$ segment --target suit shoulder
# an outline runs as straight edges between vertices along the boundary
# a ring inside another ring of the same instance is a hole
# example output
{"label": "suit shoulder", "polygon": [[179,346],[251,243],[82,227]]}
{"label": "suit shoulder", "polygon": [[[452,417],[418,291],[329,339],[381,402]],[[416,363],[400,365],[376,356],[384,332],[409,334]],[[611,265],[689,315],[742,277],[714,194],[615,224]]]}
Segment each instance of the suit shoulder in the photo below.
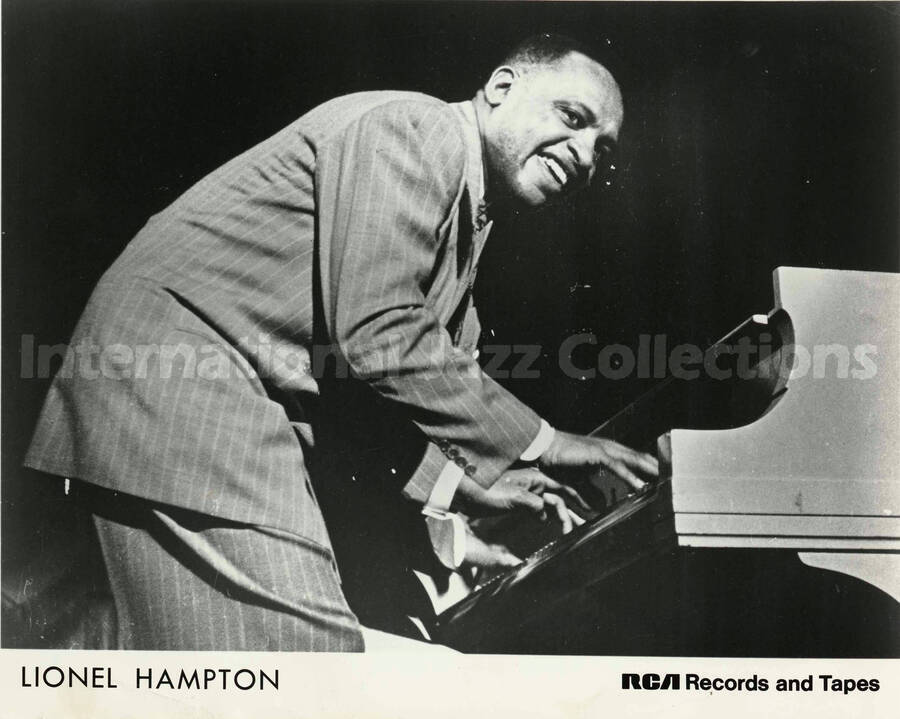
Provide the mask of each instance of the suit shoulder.
{"label": "suit shoulder", "polygon": [[356,107],[363,113],[388,105],[407,105],[413,107],[440,107],[451,108],[448,103],[438,98],[422,93],[411,91],[389,91],[369,91],[350,94],[338,97],[324,103],[318,107],[326,110],[330,106],[343,106]]}
{"label": "suit shoulder", "polygon": [[307,131],[316,136],[321,143],[342,134],[353,126],[364,125],[371,127],[417,133],[446,132],[462,140],[462,130],[452,106],[442,100],[422,93],[399,91],[377,91],[357,93],[339,97],[318,106],[302,119]]}

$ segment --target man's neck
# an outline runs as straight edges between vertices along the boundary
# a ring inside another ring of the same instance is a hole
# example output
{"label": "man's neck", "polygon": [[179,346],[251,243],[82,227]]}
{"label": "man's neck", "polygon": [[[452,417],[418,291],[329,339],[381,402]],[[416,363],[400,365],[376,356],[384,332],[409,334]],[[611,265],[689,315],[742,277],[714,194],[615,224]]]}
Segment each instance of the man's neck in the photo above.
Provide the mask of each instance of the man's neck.
{"label": "man's neck", "polygon": [[491,107],[486,98],[483,90],[479,89],[472,101],[482,147],[483,183],[483,189],[484,203],[490,217],[494,219],[512,214],[519,214],[522,208],[512,201],[502,190],[492,186],[490,174],[490,165],[487,144],[484,133],[484,129],[487,125],[487,119],[491,111]]}
{"label": "man's neck", "polygon": [[479,89],[472,100],[482,149],[483,181],[483,194],[486,205],[491,206],[493,199],[491,191],[490,173],[487,149],[484,133],[484,129],[486,126],[486,121],[491,109],[487,101],[483,90]]}

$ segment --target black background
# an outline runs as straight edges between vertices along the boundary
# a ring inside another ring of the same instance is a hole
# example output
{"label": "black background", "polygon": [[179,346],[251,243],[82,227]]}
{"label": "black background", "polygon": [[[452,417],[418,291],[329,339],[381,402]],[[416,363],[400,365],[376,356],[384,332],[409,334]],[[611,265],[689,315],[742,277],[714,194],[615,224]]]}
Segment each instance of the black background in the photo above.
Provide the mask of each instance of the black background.
{"label": "black background", "polygon": [[511,43],[537,30],[560,30],[589,40],[607,36],[628,63],[625,130],[612,186],[593,188],[580,203],[540,217],[527,215],[498,221],[482,263],[477,292],[489,341],[541,345],[540,379],[513,381],[512,388],[560,428],[587,430],[628,402],[648,384],[641,378],[581,383],[560,373],[555,360],[560,341],[574,330],[593,330],[603,342],[637,346],[638,335],[664,333],[671,341],[706,345],[750,315],[771,309],[771,270],[780,265],[883,271],[899,270],[900,5],[883,3],[778,4],[508,3],[299,4],[272,2],[16,2],[3,3],[3,402],[3,565],[30,551],[46,505],[30,475],[20,466],[48,381],[21,378],[20,337],[33,334],[36,344],[65,343],[95,281],[144,221],[209,171],[332,96],[364,89],[415,89],[452,101],[470,98]]}

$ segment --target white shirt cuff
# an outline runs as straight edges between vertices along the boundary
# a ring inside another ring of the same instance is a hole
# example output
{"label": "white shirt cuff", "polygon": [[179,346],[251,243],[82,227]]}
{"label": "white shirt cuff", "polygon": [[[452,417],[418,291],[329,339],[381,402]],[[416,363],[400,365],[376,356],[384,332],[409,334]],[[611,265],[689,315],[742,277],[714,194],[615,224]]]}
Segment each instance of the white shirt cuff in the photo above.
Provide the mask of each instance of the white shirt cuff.
{"label": "white shirt cuff", "polygon": [[443,468],[436,481],[425,506],[428,508],[444,511],[448,510],[450,506],[459,484],[464,474],[464,470],[452,461],[448,461]]}
{"label": "white shirt cuff", "polygon": [[520,461],[530,462],[537,459],[549,448],[553,441],[555,436],[555,429],[546,422],[545,420],[541,419],[539,430],[535,438],[532,442],[520,456]]}
{"label": "white shirt cuff", "polygon": [[465,558],[466,544],[466,529],[462,518],[457,514],[426,508],[422,510],[435,554],[441,563],[449,569],[455,570],[462,564]]}
{"label": "white shirt cuff", "polygon": [[[423,511],[430,538],[436,555],[443,565],[450,569],[456,569],[461,565],[465,557],[466,535],[465,525],[459,516],[448,511],[464,472],[462,468],[452,461],[448,461],[444,466],[433,487]],[[548,449],[555,436],[555,429],[542,419],[537,435],[529,446],[520,456],[520,460],[528,462],[536,460]]]}
{"label": "white shirt cuff", "polygon": [[465,471],[452,461],[448,461],[444,466],[435,483],[428,500],[422,511],[434,552],[441,563],[449,569],[454,570],[460,566],[465,558],[466,532],[464,522],[458,515],[447,512]]}

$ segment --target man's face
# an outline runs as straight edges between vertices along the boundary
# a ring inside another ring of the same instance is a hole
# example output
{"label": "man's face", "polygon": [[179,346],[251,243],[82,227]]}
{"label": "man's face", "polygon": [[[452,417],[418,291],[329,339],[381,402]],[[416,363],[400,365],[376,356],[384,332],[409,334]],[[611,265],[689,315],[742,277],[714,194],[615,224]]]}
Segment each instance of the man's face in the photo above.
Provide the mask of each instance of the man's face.
{"label": "man's face", "polygon": [[571,53],[555,66],[535,68],[522,75],[495,73],[485,91],[492,109],[483,123],[488,169],[488,190],[493,199],[511,200],[514,204],[536,207],[587,186],[600,163],[614,149],[623,120],[623,106],[618,86],[605,68],[580,53]]}

